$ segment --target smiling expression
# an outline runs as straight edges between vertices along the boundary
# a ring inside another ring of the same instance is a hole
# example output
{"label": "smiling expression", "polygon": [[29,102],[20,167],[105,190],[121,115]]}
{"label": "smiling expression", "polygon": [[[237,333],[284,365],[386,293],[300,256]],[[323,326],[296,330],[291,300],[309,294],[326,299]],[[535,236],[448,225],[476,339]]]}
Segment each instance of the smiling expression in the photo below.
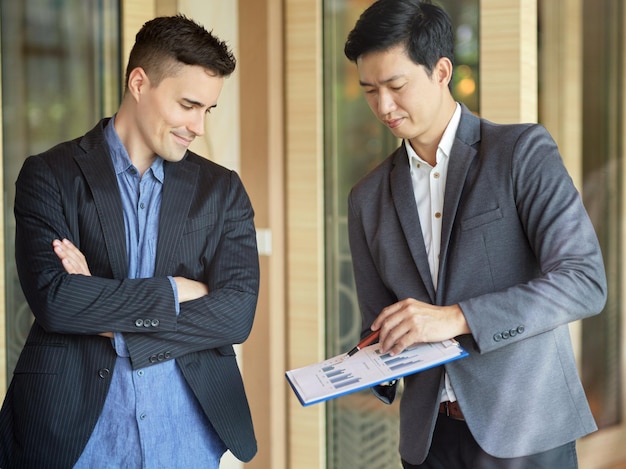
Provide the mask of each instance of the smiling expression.
{"label": "smiling expression", "polygon": [[134,126],[137,131],[132,133],[131,141],[126,144],[134,164],[139,167],[154,160],[157,155],[170,162],[180,161],[185,155],[189,146],[197,136],[202,136],[205,132],[205,116],[215,107],[224,82],[224,77],[216,75],[200,66],[183,65],[174,75],[164,78],[154,87],[141,67],[133,71],[130,80],[137,79],[132,90],[136,105],[134,115]]}

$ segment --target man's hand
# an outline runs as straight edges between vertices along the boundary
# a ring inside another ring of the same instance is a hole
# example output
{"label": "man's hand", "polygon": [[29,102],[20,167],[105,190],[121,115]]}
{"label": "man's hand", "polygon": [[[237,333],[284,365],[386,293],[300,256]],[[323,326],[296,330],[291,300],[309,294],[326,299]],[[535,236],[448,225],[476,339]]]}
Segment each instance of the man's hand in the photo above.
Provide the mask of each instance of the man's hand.
{"label": "man's hand", "polygon": [[182,277],[174,277],[174,280],[177,286],[178,290],[179,303],[181,303],[199,298],[208,294],[208,289],[207,285],[203,283],[198,281],[192,280]]}
{"label": "man's hand", "polygon": [[73,243],[66,239],[61,240],[55,239],[52,243],[55,254],[56,253],[67,273],[72,274],[80,274],[88,276],[91,276],[85,257],[82,253]]}
{"label": "man's hand", "polygon": [[[72,274],[81,274],[87,276],[91,276],[91,274],[84,256],[80,250],[67,239],[60,240],[56,239],[52,243],[55,254],[56,253],[67,273]],[[113,338],[114,336],[113,332],[105,332],[98,334],[104,337]]]}
{"label": "man's hand", "polygon": [[471,333],[462,310],[458,305],[444,306],[436,306],[410,298],[391,305],[384,309],[372,324],[371,330],[380,330],[379,342],[383,353],[398,354],[408,347],[418,343],[437,342],[453,338],[459,335]]}

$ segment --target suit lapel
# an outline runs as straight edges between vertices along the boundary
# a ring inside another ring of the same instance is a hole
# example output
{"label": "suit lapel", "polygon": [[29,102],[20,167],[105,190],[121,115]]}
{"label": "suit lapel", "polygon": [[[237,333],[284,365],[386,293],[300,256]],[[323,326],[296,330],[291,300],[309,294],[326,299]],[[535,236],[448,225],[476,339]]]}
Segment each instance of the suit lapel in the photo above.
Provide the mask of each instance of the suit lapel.
{"label": "suit lapel", "polygon": [[390,176],[391,196],[413,259],[431,300],[435,301],[435,291],[430,272],[427,254],[420,224],[408,166],[408,157],[404,145],[395,152],[394,163]]}
{"label": "suit lapel", "polygon": [[198,166],[186,159],[177,163],[165,162],[164,169],[165,174],[161,205],[161,210],[159,222],[159,231],[157,245],[157,255],[155,269],[155,275],[165,275],[171,272],[171,262],[173,258],[174,249],[179,245],[179,241],[183,234],[185,224],[196,188],[198,177]]}
{"label": "suit lapel", "polygon": [[128,267],[126,248],[125,230],[122,204],[115,172],[105,145],[97,145],[85,154],[78,156],[76,160],[82,171],[93,196],[105,242],[105,246],[114,278],[126,278]]}
{"label": "suit lapel", "polygon": [[442,224],[440,254],[439,285],[443,286],[442,280],[445,280],[448,249],[452,233],[469,169],[478,151],[474,146],[480,140],[480,120],[462,105],[462,116],[450,156],[444,198],[444,210]]}

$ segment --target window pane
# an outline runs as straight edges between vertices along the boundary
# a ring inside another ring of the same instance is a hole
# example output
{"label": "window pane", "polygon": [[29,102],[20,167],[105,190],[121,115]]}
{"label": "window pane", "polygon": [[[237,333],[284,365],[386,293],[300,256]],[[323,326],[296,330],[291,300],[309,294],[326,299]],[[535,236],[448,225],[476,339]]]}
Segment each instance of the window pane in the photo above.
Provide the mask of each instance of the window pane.
{"label": "window pane", "polygon": [[584,0],[583,5],[583,91],[583,199],[594,224],[603,251],[608,283],[608,301],[602,314],[583,321],[582,342],[582,380],[595,418],[599,427],[603,428],[620,423],[623,370],[620,360],[623,344],[620,336],[622,303],[621,287],[622,231],[624,212],[622,201],[623,161],[623,79],[622,73],[624,52],[623,3],[609,0]]}
{"label": "window pane", "polygon": [[119,2],[111,0],[0,0],[1,26],[3,142],[5,246],[7,366],[9,380],[31,324],[32,316],[21,291],[14,263],[14,236],[15,226],[13,212],[14,184],[24,159],[28,156],[45,150],[62,141],[80,136],[120,102]]}

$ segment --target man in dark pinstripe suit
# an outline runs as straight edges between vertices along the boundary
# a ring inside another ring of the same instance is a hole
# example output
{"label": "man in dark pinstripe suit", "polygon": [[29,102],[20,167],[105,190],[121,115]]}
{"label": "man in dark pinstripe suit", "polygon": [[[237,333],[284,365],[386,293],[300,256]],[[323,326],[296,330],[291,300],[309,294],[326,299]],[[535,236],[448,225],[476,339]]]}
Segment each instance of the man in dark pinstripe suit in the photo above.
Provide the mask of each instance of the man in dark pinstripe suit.
{"label": "man in dark pinstripe suit", "polygon": [[35,319],[0,412],[0,468],[218,467],[221,456],[227,449],[246,462],[256,454],[256,442],[245,392],[232,344],[244,342],[252,327],[258,292],[259,275],[253,209],[237,174],[187,150],[192,141],[203,134],[206,114],[215,107],[225,78],[233,72],[236,62],[226,45],[196,23],[180,15],[150,20],[139,32],[127,66],[125,95],[118,111],[111,119],[104,119],[85,135],[27,159],[16,182],[16,259],[20,281]]}

